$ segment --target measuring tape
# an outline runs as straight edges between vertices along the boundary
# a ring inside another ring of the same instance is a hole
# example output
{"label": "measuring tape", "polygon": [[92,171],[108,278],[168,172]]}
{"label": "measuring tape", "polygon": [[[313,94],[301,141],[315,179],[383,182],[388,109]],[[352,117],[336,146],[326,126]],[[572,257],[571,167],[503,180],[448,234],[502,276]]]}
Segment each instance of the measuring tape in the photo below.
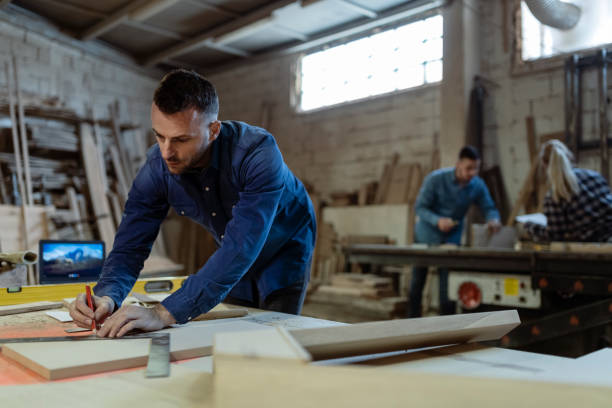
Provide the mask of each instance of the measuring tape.
{"label": "measuring tape", "polygon": [[97,335],[81,336],[45,337],[21,338],[0,338],[0,345],[12,343],[52,342],[63,341],[122,340],[150,338],[151,342],[147,365],[145,373],[145,377],[150,378],[155,378],[168,377],[170,373],[170,333],[142,333],[116,338],[112,338],[98,337]]}

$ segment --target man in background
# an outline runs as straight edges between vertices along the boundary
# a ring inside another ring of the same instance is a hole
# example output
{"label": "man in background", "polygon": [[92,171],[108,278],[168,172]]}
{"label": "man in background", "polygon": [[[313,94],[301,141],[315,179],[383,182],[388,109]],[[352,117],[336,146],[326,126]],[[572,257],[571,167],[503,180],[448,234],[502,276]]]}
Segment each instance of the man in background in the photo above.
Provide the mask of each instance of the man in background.
{"label": "man in background", "polygon": [[[415,242],[431,245],[438,245],[448,243],[460,245],[463,227],[463,220],[471,204],[477,204],[485,217],[491,232],[496,232],[501,228],[500,217],[488,190],[483,180],[477,176],[481,163],[478,151],[473,146],[465,146],[460,151],[458,160],[455,166],[436,170],[429,174],[423,182],[415,205],[417,220],[415,228]],[[423,290],[427,275],[427,267],[415,267],[412,274],[409,304],[409,317],[420,317],[422,313],[421,307]],[[455,310],[455,305],[448,297],[448,270],[439,267],[439,287],[440,315],[453,314]]]}

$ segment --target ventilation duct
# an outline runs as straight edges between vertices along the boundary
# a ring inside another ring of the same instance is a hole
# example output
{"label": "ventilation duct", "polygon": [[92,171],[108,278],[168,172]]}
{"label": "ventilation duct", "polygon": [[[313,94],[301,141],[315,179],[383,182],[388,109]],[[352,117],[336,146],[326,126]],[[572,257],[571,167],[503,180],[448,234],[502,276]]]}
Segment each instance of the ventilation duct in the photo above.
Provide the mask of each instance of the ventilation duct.
{"label": "ventilation duct", "polygon": [[525,0],[525,2],[534,16],[543,24],[555,28],[562,30],[568,30],[574,27],[580,19],[581,14],[581,10],[578,6],[559,0]]}

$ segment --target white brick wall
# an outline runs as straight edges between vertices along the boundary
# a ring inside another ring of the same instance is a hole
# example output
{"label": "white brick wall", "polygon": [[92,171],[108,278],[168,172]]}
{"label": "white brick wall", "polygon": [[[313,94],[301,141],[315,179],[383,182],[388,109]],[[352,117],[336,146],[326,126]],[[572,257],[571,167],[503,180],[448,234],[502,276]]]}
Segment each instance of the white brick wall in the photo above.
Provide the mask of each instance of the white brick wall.
{"label": "white brick wall", "polygon": [[[503,52],[502,22],[502,1],[481,1],[481,38],[483,38],[483,58],[481,64],[481,69],[484,76],[496,82],[498,87],[488,87],[489,96],[486,100],[485,123],[485,145],[489,147],[485,154],[499,157],[507,189],[512,200],[516,198],[530,165],[528,154],[525,121],[526,116],[534,116],[537,136],[565,130],[564,107],[564,72],[563,67],[550,71],[517,76],[511,76],[511,52]],[[598,100],[597,85],[597,74],[587,71],[583,77],[583,136],[585,140],[599,139],[598,126],[599,115],[597,109]],[[597,159],[598,151],[580,156],[579,166],[600,170],[600,165]],[[612,96],[612,76],[608,74],[608,93]],[[609,116],[612,120],[612,106],[609,105]]]}
{"label": "white brick wall", "polygon": [[230,70],[210,77],[219,92],[222,119],[240,120],[257,125],[261,123],[263,103],[271,105],[268,128],[275,136],[287,163],[297,176],[311,184],[321,193],[356,190],[364,183],[380,179],[384,165],[388,162],[394,152],[398,152],[402,162],[419,162],[428,170],[430,165],[434,132],[439,132],[439,87],[435,86],[381,97],[315,112],[298,114],[290,106],[291,71],[295,56]]}
{"label": "white brick wall", "polygon": [[114,63],[26,29],[7,21],[0,21],[0,99],[6,101],[6,77],[4,71],[4,62],[16,55],[19,68],[21,89],[26,103],[38,104],[42,101],[57,98],[56,107],[72,110],[79,115],[86,116],[86,105],[94,107],[97,118],[104,119],[109,117],[108,104],[119,100],[121,108],[120,113],[122,122],[137,123],[142,125],[146,128],[150,127],[149,108],[157,80],[146,75],[136,68]]}

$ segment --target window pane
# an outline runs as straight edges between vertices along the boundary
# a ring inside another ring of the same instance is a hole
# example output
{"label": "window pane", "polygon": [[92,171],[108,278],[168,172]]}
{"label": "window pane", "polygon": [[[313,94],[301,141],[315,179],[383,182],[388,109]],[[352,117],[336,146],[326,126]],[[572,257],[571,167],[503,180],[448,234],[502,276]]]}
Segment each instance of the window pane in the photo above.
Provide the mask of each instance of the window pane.
{"label": "window pane", "polygon": [[428,83],[442,81],[442,19],[440,15],[416,22],[305,56],[301,59],[301,110],[308,110],[418,86]]}

